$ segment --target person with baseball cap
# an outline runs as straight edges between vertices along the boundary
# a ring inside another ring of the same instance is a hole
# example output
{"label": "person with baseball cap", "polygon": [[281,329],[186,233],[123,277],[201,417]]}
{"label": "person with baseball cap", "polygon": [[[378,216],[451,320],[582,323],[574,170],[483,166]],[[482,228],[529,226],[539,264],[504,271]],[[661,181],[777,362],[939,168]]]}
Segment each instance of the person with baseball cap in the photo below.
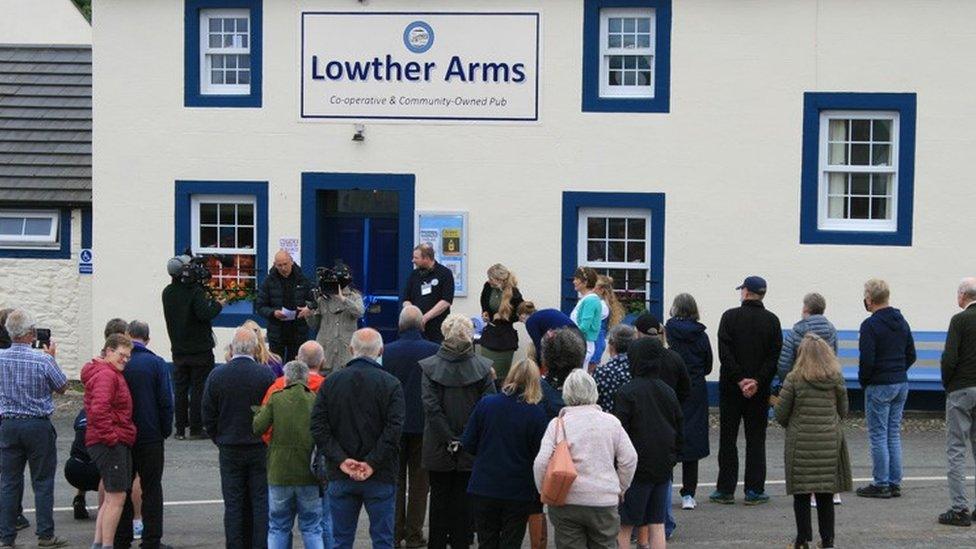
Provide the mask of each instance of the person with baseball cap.
{"label": "person with baseball cap", "polygon": [[749,276],[736,289],[741,292],[741,306],[725,311],[721,318],[718,333],[720,368],[720,425],[719,472],[716,490],[709,498],[715,503],[732,504],[739,470],[738,452],[736,443],[740,422],[744,424],[746,442],[745,489],[745,504],[756,505],[768,502],[769,498],[764,489],[766,470],[765,446],[770,387],[775,376],[783,338],[779,319],[764,307],[763,300],[767,290],[766,280],[758,276]]}

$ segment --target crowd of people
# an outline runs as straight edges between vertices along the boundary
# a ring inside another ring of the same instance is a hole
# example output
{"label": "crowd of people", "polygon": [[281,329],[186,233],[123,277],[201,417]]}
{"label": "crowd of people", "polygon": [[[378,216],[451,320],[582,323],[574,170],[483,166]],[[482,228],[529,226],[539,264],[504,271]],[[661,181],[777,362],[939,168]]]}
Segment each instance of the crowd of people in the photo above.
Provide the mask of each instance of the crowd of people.
{"label": "crowd of people", "polygon": [[[676,525],[671,503],[673,470],[681,463],[681,509],[696,509],[699,462],[710,455],[706,378],[713,369],[712,345],[692,295],[676,295],[666,324],[647,312],[626,323],[610,279],[580,266],[572,281],[581,298],[571,314],[537,307],[522,297],[515,274],[500,263],[492,266],[481,294],[481,319],[450,313],[454,285],[450,270],[437,263],[429,246],[416,247],[395,341],[385,344],[378,331],[357,326],[365,311],[362,296],[346,280],[332,293],[312,286],[286,252],[279,252],[256,300],[256,311],[268,321],[267,335],[254,321],[237,327],[222,363],[215,366],[211,321],[223,307],[199,286],[180,280],[181,261],[169,265],[173,281],[162,294],[172,349],[174,390],[168,365],[149,349],[149,325],[140,321],[109,321],[102,353],[83,366],[84,406],[75,422],[77,436],[64,472],[76,489],[75,517],[87,518],[85,491],[99,492],[92,548],[128,547],[139,537],[143,547],[162,548],[164,439],[210,439],[218,448],[226,547],[291,547],[295,523],[305,548],[352,548],[362,508],[366,510],[373,547],[519,547],[528,535],[532,549],[547,547],[549,523],[558,548],[665,547]],[[815,292],[803,297],[802,318],[787,332],[763,303],[768,284],[752,275],[739,286],[741,304],[723,313],[716,333],[719,364],[719,473],[710,502],[733,505],[739,477],[738,432],[745,430],[744,504],[766,504],[766,437],[770,408],[785,430],[786,493],[793,496],[796,531],[791,547],[812,547],[811,507],[816,507],[820,548],[835,546],[835,507],[841,493],[853,490],[850,461],[842,421],[848,410],[847,388],[837,355],[837,331],[824,315],[827,301]],[[0,548],[12,547],[25,520],[20,512],[25,466],[31,466],[39,547],[64,547],[66,541],[54,535],[53,482],[56,466],[52,395],[67,389],[53,342],[36,350],[34,320],[26,310],[0,311],[10,343],[0,356]],[[908,390],[907,370],[917,359],[911,329],[899,311],[889,305],[889,285],[875,278],[864,284],[864,307],[870,314],[860,327],[858,379],[864,391],[874,481],[855,492],[867,498],[900,497],[902,479],[900,426]],[[973,519],[965,491],[965,445],[976,443],[976,279],[963,279],[958,291],[959,314],[951,320],[943,358],[951,509],[937,518],[942,523],[968,527]],[[525,359],[517,360],[517,322],[523,322],[532,342]]]}

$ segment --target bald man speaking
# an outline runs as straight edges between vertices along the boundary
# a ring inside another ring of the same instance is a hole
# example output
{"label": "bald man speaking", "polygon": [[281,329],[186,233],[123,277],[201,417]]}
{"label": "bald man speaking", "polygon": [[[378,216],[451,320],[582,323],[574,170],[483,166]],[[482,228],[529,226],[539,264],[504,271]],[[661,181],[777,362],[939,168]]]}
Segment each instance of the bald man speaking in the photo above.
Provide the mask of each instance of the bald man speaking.
{"label": "bald man speaking", "polygon": [[274,256],[274,264],[260,286],[255,306],[257,313],[268,321],[268,338],[271,351],[280,356],[284,364],[294,359],[300,346],[308,339],[308,328],[305,319],[313,313],[306,306],[312,299],[312,284],[306,279],[299,265],[295,264],[290,254],[284,250],[279,250]]}

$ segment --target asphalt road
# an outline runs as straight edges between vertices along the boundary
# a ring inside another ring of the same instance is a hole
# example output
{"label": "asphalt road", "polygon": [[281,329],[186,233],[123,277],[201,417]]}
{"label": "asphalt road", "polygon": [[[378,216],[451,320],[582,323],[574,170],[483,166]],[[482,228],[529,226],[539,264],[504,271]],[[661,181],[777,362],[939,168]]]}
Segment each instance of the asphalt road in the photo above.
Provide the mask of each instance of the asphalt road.
{"label": "asphalt road", "polygon": [[[904,432],[904,497],[890,500],[866,500],[847,493],[837,511],[837,547],[976,547],[976,529],[941,526],[936,523],[936,516],[948,506],[944,464],[944,437],[938,420],[909,421]],[[773,497],[769,504],[749,508],[741,504],[741,486],[736,505],[728,506],[707,503],[707,496],[714,487],[716,472],[717,429],[711,429],[713,455],[701,463],[698,509],[684,512],[677,505],[674,512],[679,525],[671,543],[676,547],[785,547],[792,539],[794,529],[791,497],[786,496],[782,460],[783,430],[770,426],[767,449],[769,469],[767,491]],[[166,445],[164,541],[176,547],[214,548],[223,546],[222,529],[222,509],[216,449],[209,441],[169,441]],[[69,507],[74,493],[59,471],[55,493],[57,534],[70,540],[74,547],[89,547],[95,523],[74,521]],[[865,484],[871,473],[866,434],[859,422],[853,422],[848,428],[848,438],[856,486]],[[76,400],[62,402],[55,417],[58,438],[58,458],[63,467],[72,437],[71,422],[79,404]],[[356,547],[370,547],[364,512]],[[32,529],[20,532],[19,541],[23,547],[33,547],[36,542]],[[24,507],[33,508],[33,500],[28,487]],[[95,505],[95,496],[89,494],[88,505]],[[681,483],[679,466],[676,470],[676,483]],[[972,495],[973,487],[971,476],[968,484]],[[744,445],[740,440],[740,457]]]}

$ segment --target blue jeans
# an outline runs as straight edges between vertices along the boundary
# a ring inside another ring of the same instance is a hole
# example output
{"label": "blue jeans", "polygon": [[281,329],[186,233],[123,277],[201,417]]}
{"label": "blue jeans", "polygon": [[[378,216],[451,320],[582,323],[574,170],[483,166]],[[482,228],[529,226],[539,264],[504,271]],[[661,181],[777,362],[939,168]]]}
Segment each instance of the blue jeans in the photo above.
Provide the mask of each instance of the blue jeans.
{"label": "blue jeans", "polygon": [[22,419],[9,418],[0,423],[0,470],[3,476],[0,485],[0,542],[12,542],[16,539],[15,521],[20,509],[23,491],[25,466],[29,464],[36,511],[36,533],[39,538],[48,538],[54,535],[53,505],[54,479],[57,466],[56,443],[56,432],[50,420],[38,418]]}
{"label": "blue jeans", "polygon": [[360,482],[349,480],[336,480],[330,482],[328,492],[333,523],[336,549],[351,549],[354,544],[360,509],[365,506],[370,522],[369,531],[372,542],[373,549],[392,549],[394,545],[394,529],[396,485],[370,480]]}
{"label": "blue jeans", "polygon": [[265,547],[268,539],[268,498],[266,464],[266,447],[262,444],[257,445],[237,446],[224,445],[218,446],[221,486],[225,509],[224,514],[225,544],[228,549],[243,549]]}
{"label": "blue jeans", "polygon": [[268,485],[269,513],[268,544],[269,549],[290,549],[292,545],[290,537],[295,518],[297,517],[304,547],[310,549],[320,549],[324,547],[321,527],[322,501],[319,494],[320,489],[318,485],[295,486]]}
{"label": "blue jeans", "polygon": [[900,485],[902,480],[902,456],[900,431],[904,409],[908,393],[908,384],[906,382],[889,385],[871,385],[865,388],[865,412],[867,421],[873,465],[874,484],[878,486]]}
{"label": "blue jeans", "polygon": [[334,549],[335,545],[332,516],[331,513],[330,502],[327,490],[323,490],[321,500],[322,513],[321,514],[321,527],[324,549]]}

